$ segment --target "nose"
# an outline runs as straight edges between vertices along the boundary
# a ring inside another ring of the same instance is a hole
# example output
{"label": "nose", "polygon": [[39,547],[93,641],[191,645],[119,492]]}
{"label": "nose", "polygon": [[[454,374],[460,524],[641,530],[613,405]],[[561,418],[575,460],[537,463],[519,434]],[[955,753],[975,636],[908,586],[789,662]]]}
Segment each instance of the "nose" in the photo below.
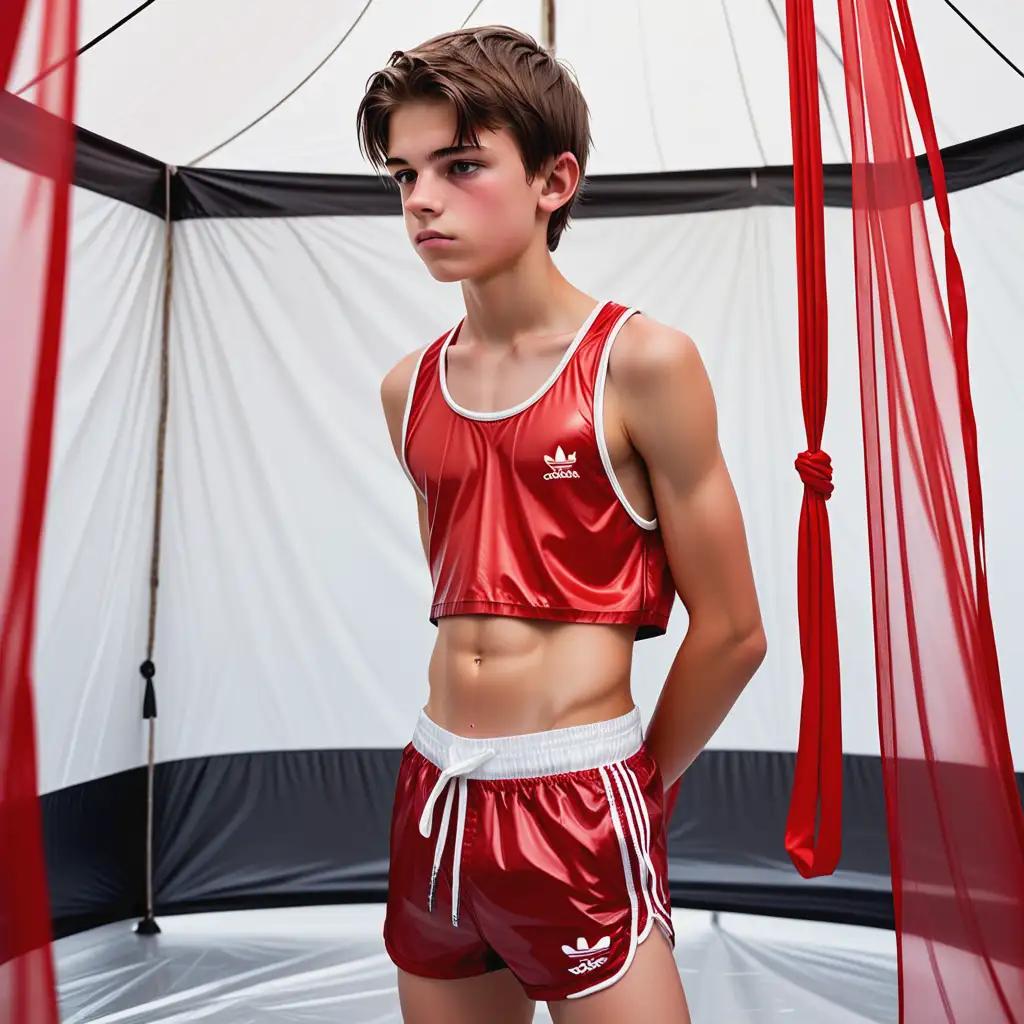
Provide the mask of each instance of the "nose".
{"label": "nose", "polygon": [[405,196],[405,207],[408,212],[418,216],[440,214],[442,207],[439,184],[435,177],[428,173],[420,173],[416,178],[411,190]]}

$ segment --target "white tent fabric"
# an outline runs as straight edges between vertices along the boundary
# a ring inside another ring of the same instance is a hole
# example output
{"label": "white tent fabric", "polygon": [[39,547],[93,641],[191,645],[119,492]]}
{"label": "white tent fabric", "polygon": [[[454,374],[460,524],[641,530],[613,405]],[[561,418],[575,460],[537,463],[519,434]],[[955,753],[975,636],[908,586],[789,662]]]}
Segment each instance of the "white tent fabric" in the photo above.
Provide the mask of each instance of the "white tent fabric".
{"label": "white tent fabric", "polygon": [[[365,173],[351,126],[364,83],[392,52],[463,24],[510,24],[541,38],[541,0],[428,0],[309,0],[283,8],[266,0],[159,0],[81,56],[78,124],[170,164],[329,173]],[[702,2],[557,0],[557,53],[575,70],[592,111],[595,146],[591,172],[602,174],[791,164],[784,0],[717,0]],[[1017,125],[1024,105],[1024,83],[948,5],[914,0],[911,5],[942,147]],[[819,62],[822,83],[823,155],[826,162],[848,162],[850,150],[837,9],[834,0],[818,0]],[[989,39],[1005,44],[1019,67],[1024,61],[1024,8],[1004,0],[959,0],[956,6]],[[83,0],[80,37],[84,45],[138,8],[138,0]],[[28,40],[24,47],[18,83],[29,81]],[[227,145],[223,144],[258,119],[260,123]]]}
{"label": "white tent fabric", "polygon": [[[426,618],[430,583],[420,550],[410,489],[391,452],[379,407],[378,380],[399,355],[440,335],[459,315],[459,291],[432,281],[409,248],[400,218],[330,218],[187,221],[176,226],[170,420],[157,655],[161,687],[159,757],[164,760],[246,751],[404,745],[425,695],[425,668],[434,633]],[[136,766],[145,757],[137,714],[138,664],[144,646],[153,491],[162,225],[153,218],[79,191],[58,429],[44,563],[37,677],[44,789],[54,789]],[[670,217],[580,220],[556,255],[565,272],[595,294],[636,305],[692,334],[702,349],[718,396],[723,444],[743,504],[771,648],[765,665],[711,745],[727,749],[795,750],[801,679],[796,611],[795,535],[802,490],[791,461],[801,445],[792,210],[755,209]],[[993,606],[1004,676],[1012,680],[1024,664],[1024,636],[1015,628],[1024,555],[1014,512],[1024,498],[1024,471],[1014,449],[1024,430],[1024,357],[1013,327],[1024,320],[1024,302],[1013,273],[1024,257],[1024,174],[953,195],[953,217],[971,305],[972,380],[979,424]],[[878,754],[848,211],[828,210],[831,381],[825,445],[836,464],[837,491],[830,501],[844,686],[844,747],[848,753]],[[668,637],[636,646],[637,701],[648,715],[686,622],[678,605]],[[1024,695],[1008,685],[1005,697],[1016,766],[1024,767]],[[92,667],[74,695],[66,689],[84,664]]]}
{"label": "white tent fabric", "polygon": [[71,258],[48,500],[40,574],[35,643],[36,716],[39,739],[39,786],[46,793],[141,763],[145,748],[139,721],[139,662],[146,643],[155,487],[160,301],[163,277],[163,225],[150,215],[82,189],[74,189]]}

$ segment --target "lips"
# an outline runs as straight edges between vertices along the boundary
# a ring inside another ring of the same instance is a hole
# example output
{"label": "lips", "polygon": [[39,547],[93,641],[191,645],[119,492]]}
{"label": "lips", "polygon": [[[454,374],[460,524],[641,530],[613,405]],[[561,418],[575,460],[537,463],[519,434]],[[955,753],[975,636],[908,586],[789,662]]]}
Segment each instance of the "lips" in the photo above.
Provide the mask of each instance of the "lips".
{"label": "lips", "polygon": [[433,230],[426,230],[418,233],[415,237],[415,243],[417,244],[434,239],[439,240],[445,240],[450,241],[451,237]]}

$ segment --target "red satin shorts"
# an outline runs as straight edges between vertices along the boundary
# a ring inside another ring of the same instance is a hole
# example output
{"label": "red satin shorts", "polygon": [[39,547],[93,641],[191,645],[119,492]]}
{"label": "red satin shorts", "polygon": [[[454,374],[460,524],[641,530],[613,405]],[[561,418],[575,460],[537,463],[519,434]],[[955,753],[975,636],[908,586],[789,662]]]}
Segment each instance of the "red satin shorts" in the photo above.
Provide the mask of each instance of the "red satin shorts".
{"label": "red satin shorts", "polygon": [[579,997],[602,990],[622,978],[655,922],[674,946],[668,894],[662,781],[656,765],[644,746],[639,712],[592,725],[496,739],[463,738],[444,731],[422,714],[402,760],[392,819],[389,888],[384,940],[392,961],[412,975],[443,979],[466,978],[509,967],[531,999],[545,1001]]}

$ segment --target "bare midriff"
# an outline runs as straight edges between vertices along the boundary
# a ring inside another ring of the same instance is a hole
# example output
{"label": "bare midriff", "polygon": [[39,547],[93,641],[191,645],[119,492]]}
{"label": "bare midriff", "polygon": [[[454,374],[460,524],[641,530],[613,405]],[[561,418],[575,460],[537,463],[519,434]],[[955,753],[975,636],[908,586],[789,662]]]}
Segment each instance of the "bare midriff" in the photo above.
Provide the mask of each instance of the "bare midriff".
{"label": "bare midriff", "polygon": [[429,698],[424,711],[432,721],[452,733],[472,738],[526,734],[599,722],[628,714],[635,707],[629,682],[635,633],[634,626],[545,622],[529,619],[486,616],[453,616],[440,619],[437,638],[429,667]]}

